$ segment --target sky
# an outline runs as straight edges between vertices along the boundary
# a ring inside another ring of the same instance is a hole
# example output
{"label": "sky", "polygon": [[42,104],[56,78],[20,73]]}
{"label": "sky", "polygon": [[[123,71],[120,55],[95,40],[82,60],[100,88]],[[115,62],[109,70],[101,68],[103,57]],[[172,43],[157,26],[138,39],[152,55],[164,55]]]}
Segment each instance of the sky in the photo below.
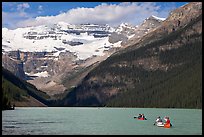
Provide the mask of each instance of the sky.
{"label": "sky", "polygon": [[11,29],[15,29],[21,27],[33,26],[53,24],[59,22],[64,22],[72,24],[92,23],[99,24],[108,24],[111,26],[116,26],[122,23],[128,23],[133,25],[137,25],[141,24],[144,20],[152,15],[157,16],[163,18],[168,18],[169,12],[175,9],[188,3],[189,2],[2,2],[2,26]]}

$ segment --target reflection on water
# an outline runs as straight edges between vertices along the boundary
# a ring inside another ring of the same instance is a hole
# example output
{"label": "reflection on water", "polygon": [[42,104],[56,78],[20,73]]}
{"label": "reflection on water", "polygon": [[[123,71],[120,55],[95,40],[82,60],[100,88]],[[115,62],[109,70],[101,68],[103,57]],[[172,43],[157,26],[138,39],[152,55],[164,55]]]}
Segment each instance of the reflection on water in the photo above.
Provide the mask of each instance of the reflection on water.
{"label": "reflection on water", "polygon": [[[104,108],[72,107],[71,108],[61,107],[60,108],[54,107],[48,108],[50,107],[17,107],[16,110],[12,110],[2,111],[2,134],[5,135],[57,135],[125,135],[195,135],[202,135],[202,109],[167,109],[145,108]],[[169,116],[173,127],[169,129],[158,127],[153,125],[157,116],[161,116],[162,118],[165,116]],[[133,118],[140,113],[145,114],[147,120],[137,120]]]}

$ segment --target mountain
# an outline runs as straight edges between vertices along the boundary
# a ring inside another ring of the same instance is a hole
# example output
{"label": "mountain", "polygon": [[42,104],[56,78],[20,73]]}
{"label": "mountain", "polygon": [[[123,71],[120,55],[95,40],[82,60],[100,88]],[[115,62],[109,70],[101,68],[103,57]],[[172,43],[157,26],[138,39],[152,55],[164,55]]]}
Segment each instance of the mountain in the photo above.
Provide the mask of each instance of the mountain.
{"label": "mountain", "polygon": [[44,106],[48,105],[48,101],[50,98],[47,94],[43,92],[38,90],[32,85],[23,80],[20,79],[10,72],[2,67],[2,92],[1,90],[2,98],[2,110],[7,109],[8,109],[12,106],[11,105],[15,104],[15,106]]}
{"label": "mountain", "polygon": [[124,43],[123,44],[124,47],[127,47],[134,44],[135,42],[140,40],[143,36],[148,35],[146,34],[154,30],[159,26],[160,26],[163,21],[167,19],[163,18],[161,18],[153,15],[143,21],[143,23],[136,27],[135,31],[134,29],[134,34]]}
{"label": "mountain", "polygon": [[202,30],[202,2],[192,2],[171,12],[168,18],[165,20],[157,27],[139,39],[132,37],[132,40],[127,41],[127,47],[114,53],[104,61],[88,73],[81,83],[70,91],[64,99],[59,102],[60,105],[71,106],[97,106],[132,107],[142,107],[187,108],[202,108]]}
{"label": "mountain", "polygon": [[63,93],[67,87],[62,84],[67,81],[66,79],[71,75],[83,71],[83,69],[105,58],[111,54],[114,50],[114,48],[120,46],[118,43],[113,44],[108,42],[108,37],[114,29],[107,25],[89,24],[83,24],[77,25],[69,24],[62,22],[58,23],[53,25],[47,26],[46,25],[34,27],[20,28],[14,30],[10,30],[5,28],[2,29],[2,46],[3,52],[2,56],[3,60],[2,66],[6,68],[15,74],[21,79],[25,79],[32,84],[34,84],[37,88],[46,92],[52,96]]}
{"label": "mountain", "polygon": [[[111,33],[113,28],[107,25],[88,24],[74,25],[69,24],[62,22],[52,25],[48,26],[44,25],[35,27],[19,28],[12,30],[5,28],[2,29],[2,47],[4,51],[14,51],[19,50],[22,52],[43,52],[50,53],[50,56],[58,56],[60,53],[68,51],[73,53],[79,59],[86,59],[94,55],[101,55],[104,48],[104,44],[110,45],[107,40],[108,35]],[[97,53],[94,51],[98,49],[99,50]],[[97,45],[95,44],[96,40],[98,43]],[[89,48],[89,50],[85,49]]]}
{"label": "mountain", "polygon": [[126,44],[131,43],[126,41],[129,41],[139,39],[159,26],[165,19],[166,18],[160,18],[153,15],[143,21],[140,25],[134,26],[131,25],[127,23],[123,23],[116,28],[114,32],[113,32],[109,38],[109,41],[113,43],[115,42],[122,41],[121,45],[123,46],[121,47],[125,47],[129,46]]}
{"label": "mountain", "polygon": [[[109,57],[112,54],[122,48],[122,44],[126,42],[138,32],[136,30],[141,26],[133,26],[127,23],[123,23],[117,27],[113,28],[106,24],[81,24],[77,25],[61,22],[51,25],[45,25],[33,27],[19,28],[12,30],[5,28],[2,29],[2,66],[9,70],[17,76],[36,86],[40,90],[44,91],[54,99],[62,97],[80,82],[88,73],[90,71],[102,61]],[[147,32],[160,24],[158,22],[157,25],[152,27],[142,24],[143,28],[139,35],[146,35]],[[150,19],[154,21],[158,19]],[[151,21],[147,20],[146,23]],[[145,29],[149,29],[146,32]]]}
{"label": "mountain", "polygon": [[138,27],[134,26],[133,26],[127,23],[123,23],[121,24],[120,24],[110,36],[109,38],[109,42],[111,43],[115,43],[120,41],[125,42],[130,38],[133,36],[134,36],[136,28]]}

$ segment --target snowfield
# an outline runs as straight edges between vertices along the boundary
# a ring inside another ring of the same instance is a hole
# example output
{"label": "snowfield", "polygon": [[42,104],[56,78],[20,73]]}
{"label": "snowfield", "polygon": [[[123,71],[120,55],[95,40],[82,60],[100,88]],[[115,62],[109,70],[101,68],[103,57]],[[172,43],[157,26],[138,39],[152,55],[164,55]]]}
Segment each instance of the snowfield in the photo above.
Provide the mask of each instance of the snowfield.
{"label": "snowfield", "polygon": [[[97,31],[101,32],[104,31],[108,31],[108,28],[100,28],[100,26],[93,25],[79,26],[70,25],[65,23],[60,22],[56,25],[49,28],[46,26],[31,27],[23,28],[19,28],[14,30],[10,30],[6,28],[2,28],[2,47],[4,51],[8,51],[19,50],[25,52],[54,52],[52,56],[59,56],[60,53],[68,51],[74,53],[78,58],[79,59],[84,60],[95,55],[100,56],[104,55],[103,51],[108,49],[106,48],[109,47],[114,47],[114,44],[109,43],[108,38],[108,36],[104,37],[94,37],[93,34],[89,34],[84,30]],[[64,31],[66,30],[71,30],[75,31],[77,30],[82,31],[80,34],[68,33]],[[74,46],[67,43],[65,42],[77,42],[80,44],[78,45],[74,45]],[[111,33],[112,32],[112,28],[111,27],[110,32]],[[86,27],[92,27],[88,29]]]}
{"label": "snowfield", "polygon": [[[10,30],[6,28],[2,28],[2,52],[13,51],[19,50],[25,52],[53,52],[52,56],[57,57],[62,52],[68,51],[72,53],[77,56],[77,59],[84,60],[91,57],[95,55],[99,56],[103,56],[105,51],[113,47],[121,47],[120,41],[116,43],[109,43],[109,37],[111,33],[115,32],[119,34],[125,30],[125,29],[129,29],[134,31],[138,26],[133,26],[126,23],[120,24],[117,28],[113,28],[108,25],[89,24],[85,24],[75,25],[61,22],[52,25],[43,25],[34,27],[18,28],[14,30]],[[136,35],[132,32],[129,36],[127,33],[127,38],[130,39]],[[165,20],[165,18],[162,18],[152,15],[152,17],[158,20]]]}

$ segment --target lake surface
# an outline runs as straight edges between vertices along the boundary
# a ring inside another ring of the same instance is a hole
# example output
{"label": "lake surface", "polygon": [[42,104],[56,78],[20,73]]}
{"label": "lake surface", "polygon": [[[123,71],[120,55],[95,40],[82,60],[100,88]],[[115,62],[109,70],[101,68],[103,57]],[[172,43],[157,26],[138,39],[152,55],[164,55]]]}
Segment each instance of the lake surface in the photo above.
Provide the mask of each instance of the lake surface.
{"label": "lake surface", "polygon": [[[151,108],[108,108],[86,107],[20,107],[16,107],[16,110],[10,110],[2,111],[2,134],[7,136],[7,134],[11,135],[15,134],[16,135],[57,135],[202,135],[202,109],[173,109]],[[157,116],[161,116],[162,118],[165,116],[169,116],[173,127],[168,129],[169,128],[158,127],[153,125],[154,122]],[[140,112],[146,115],[147,120],[137,120],[132,117],[137,116]]]}

